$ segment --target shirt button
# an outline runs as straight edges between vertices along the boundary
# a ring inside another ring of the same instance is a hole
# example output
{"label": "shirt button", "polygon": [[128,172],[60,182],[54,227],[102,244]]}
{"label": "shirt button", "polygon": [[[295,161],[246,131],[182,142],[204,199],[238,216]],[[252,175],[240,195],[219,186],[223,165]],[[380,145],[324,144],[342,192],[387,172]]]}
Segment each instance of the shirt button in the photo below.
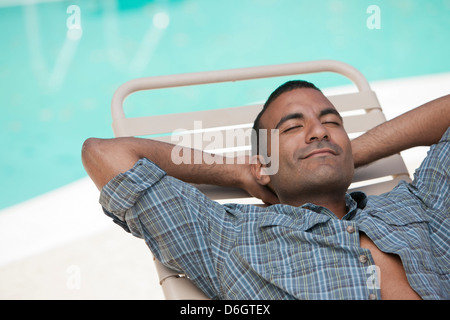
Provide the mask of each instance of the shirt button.
{"label": "shirt button", "polygon": [[359,257],[359,261],[362,263],[366,263],[368,261],[368,257],[365,255],[360,255]]}
{"label": "shirt button", "polygon": [[375,294],[369,294],[369,300],[376,300],[377,298]]}
{"label": "shirt button", "polygon": [[354,233],[355,232],[355,228],[353,226],[349,225],[348,227],[347,225],[346,231],[351,234],[352,233]]}

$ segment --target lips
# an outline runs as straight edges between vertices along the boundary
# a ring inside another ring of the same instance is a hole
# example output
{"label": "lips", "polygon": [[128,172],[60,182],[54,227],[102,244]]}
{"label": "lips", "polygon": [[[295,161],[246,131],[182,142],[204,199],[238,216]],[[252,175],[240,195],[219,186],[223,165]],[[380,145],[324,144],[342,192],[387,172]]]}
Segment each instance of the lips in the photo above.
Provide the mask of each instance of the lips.
{"label": "lips", "polygon": [[334,150],[326,148],[321,148],[323,149],[316,149],[310,152],[305,156],[304,155],[303,159],[314,157],[326,156],[331,155],[337,155],[337,154]]}

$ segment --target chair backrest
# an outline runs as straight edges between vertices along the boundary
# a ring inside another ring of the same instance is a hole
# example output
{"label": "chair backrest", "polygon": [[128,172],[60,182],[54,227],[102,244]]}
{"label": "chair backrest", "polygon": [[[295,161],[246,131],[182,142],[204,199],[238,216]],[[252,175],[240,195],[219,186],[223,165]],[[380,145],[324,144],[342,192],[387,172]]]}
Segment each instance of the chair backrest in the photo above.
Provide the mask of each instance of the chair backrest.
{"label": "chair backrest", "polygon": [[[356,85],[358,91],[347,94],[327,96],[344,118],[344,127],[350,136],[361,134],[386,120],[376,96],[366,79],[356,68],[342,62],[330,60],[316,61],[236,69],[134,79],[121,85],[114,94],[111,107],[115,137],[152,135],[155,139],[181,145],[185,142],[194,140],[198,133],[198,124],[201,120],[201,129],[208,132],[208,136],[237,137],[231,140],[233,145],[227,140],[226,148],[213,152],[231,155],[241,152],[249,152],[251,145],[251,129],[254,120],[261,109],[263,105],[249,105],[230,108],[131,118],[126,117],[123,108],[124,101],[128,95],[141,90],[150,90],[215,83],[247,80],[324,72],[336,73],[348,78]],[[360,190],[370,194],[379,194],[393,188],[400,179],[409,180],[408,171],[400,155],[394,155],[356,170],[352,185],[349,191]],[[155,261],[164,294],[167,299],[200,299],[207,298],[185,276],[165,267],[160,262]],[[196,185],[199,189],[212,199],[219,201],[242,199],[249,200],[246,192],[238,189],[204,185]],[[195,148],[206,150],[210,142],[203,139],[198,139]],[[184,132],[178,132],[179,128],[184,128]]]}

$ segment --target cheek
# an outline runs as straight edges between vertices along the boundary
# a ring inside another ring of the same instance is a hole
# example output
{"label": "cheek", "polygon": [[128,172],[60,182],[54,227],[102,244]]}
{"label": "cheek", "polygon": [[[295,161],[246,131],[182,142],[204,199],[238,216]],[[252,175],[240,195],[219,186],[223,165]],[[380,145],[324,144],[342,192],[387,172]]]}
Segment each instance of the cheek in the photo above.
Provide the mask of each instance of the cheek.
{"label": "cheek", "polygon": [[345,130],[343,128],[334,132],[332,136],[334,141],[334,143],[338,144],[343,150],[346,153],[352,154],[351,143],[351,142]]}
{"label": "cheek", "polygon": [[302,162],[296,159],[296,155],[295,151],[299,148],[296,144],[284,144],[280,146],[279,153],[279,168],[280,176],[282,176],[285,182],[296,176],[304,170],[304,166]]}
{"label": "cheek", "polygon": [[281,139],[280,141],[279,139],[278,152],[279,152],[280,162],[290,162],[294,160],[294,156],[295,152],[298,148],[298,143],[296,143],[295,139]]}

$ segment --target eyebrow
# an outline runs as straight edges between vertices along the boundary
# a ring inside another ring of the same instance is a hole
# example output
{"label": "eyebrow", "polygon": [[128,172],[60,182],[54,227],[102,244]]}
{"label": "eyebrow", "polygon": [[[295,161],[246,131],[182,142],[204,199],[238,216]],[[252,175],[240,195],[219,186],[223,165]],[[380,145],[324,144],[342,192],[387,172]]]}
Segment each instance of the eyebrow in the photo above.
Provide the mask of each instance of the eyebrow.
{"label": "eyebrow", "polygon": [[[304,117],[305,116],[301,113],[291,113],[281,118],[281,119],[277,124],[275,128],[276,129],[277,129],[285,122],[294,119],[303,119]],[[337,110],[332,108],[328,108],[320,111],[319,118],[329,114],[333,114],[339,117],[339,118],[342,122],[342,118],[341,116]]]}
{"label": "eyebrow", "polygon": [[281,118],[281,119],[276,126],[275,129],[277,129],[285,122],[292,119],[303,119],[304,117],[302,113],[291,113]]}
{"label": "eyebrow", "polygon": [[322,110],[319,115],[319,117],[322,117],[329,114],[333,114],[339,117],[340,120],[342,120],[342,118],[340,114],[336,109],[332,108],[329,108]]}

